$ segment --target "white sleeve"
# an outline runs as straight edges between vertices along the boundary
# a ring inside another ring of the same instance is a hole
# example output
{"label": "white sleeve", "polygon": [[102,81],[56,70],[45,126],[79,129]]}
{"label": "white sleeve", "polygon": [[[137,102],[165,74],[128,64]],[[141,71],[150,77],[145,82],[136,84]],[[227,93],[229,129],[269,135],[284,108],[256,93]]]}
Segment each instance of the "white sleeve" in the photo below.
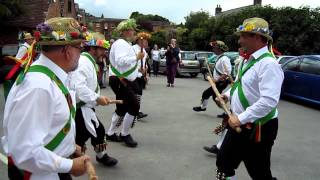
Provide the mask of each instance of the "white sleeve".
{"label": "white sleeve", "polygon": [[[80,62],[78,63],[82,63],[82,64],[78,66],[77,70],[72,74],[73,80],[75,84],[76,96],[82,101],[93,106],[96,106],[96,101],[99,96],[96,92],[90,89],[87,85],[88,78],[89,76],[92,72],[92,70],[86,65],[89,65],[84,63],[86,62]],[[81,61],[81,60],[82,59],[78,60]]]}
{"label": "white sleeve", "polygon": [[119,66],[129,66],[134,63],[136,62],[136,57],[135,53],[129,53],[133,51],[133,47],[129,45],[125,44],[125,42],[119,42],[115,48],[114,50],[115,60]]}
{"label": "white sleeve", "polygon": [[147,67],[146,66],[146,62],[148,57],[147,51],[146,53],[145,49],[143,49],[144,54],[145,54],[143,58],[143,68]]}
{"label": "white sleeve", "polygon": [[252,122],[265,116],[269,113],[270,113],[272,109],[276,107],[279,101],[283,79],[284,77],[283,72],[280,65],[275,62],[269,62],[265,62],[269,60],[264,61],[259,69],[258,74],[259,85],[260,99],[248,108],[238,116],[238,117],[242,124],[249,123],[247,122]]}
{"label": "white sleeve", "polygon": [[26,54],[27,50],[27,47],[23,46],[20,46],[19,50],[18,51],[18,52],[15,57],[18,59],[24,58],[22,57]]}
{"label": "white sleeve", "polygon": [[222,63],[221,61],[223,68],[222,66],[223,72],[224,74],[231,75],[232,67],[230,60],[231,59],[226,56],[224,56],[222,60]]}
{"label": "white sleeve", "polygon": [[29,91],[22,93],[14,100],[10,114],[10,118],[8,122],[8,148],[10,155],[13,159],[15,164],[18,168],[26,170],[32,173],[54,172],[55,173],[66,173],[71,170],[73,162],[72,160],[61,157],[45,148],[44,139],[48,134],[50,127],[55,122],[51,122],[54,113],[56,109],[50,102],[54,101],[49,92],[43,89],[30,89]]}

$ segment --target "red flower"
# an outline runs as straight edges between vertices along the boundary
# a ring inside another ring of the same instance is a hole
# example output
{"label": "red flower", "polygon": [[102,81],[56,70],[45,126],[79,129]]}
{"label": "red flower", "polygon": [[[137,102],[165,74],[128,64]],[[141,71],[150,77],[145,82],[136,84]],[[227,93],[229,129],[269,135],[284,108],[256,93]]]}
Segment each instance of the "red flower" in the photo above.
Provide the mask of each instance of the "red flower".
{"label": "red flower", "polygon": [[39,31],[35,31],[34,33],[34,37],[36,41],[39,41],[41,36],[41,32]]}
{"label": "red flower", "polygon": [[71,35],[72,39],[77,39],[79,37],[79,33],[77,32],[70,32],[70,37]]}

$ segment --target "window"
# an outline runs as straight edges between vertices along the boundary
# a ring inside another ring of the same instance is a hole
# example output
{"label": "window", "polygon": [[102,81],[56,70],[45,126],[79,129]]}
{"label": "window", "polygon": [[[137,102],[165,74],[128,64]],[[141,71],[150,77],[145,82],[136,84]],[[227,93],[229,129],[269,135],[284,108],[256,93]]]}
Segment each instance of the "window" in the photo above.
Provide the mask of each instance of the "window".
{"label": "window", "polygon": [[279,64],[283,64],[292,58],[294,57],[284,57],[280,59]]}
{"label": "window", "polygon": [[186,60],[196,60],[196,57],[194,53],[190,53],[184,52],[186,53],[181,53],[181,59]]}
{"label": "window", "polygon": [[310,58],[306,57],[307,58],[304,58],[300,66],[301,73],[302,72],[311,74],[320,75],[320,60]]}
{"label": "window", "polygon": [[299,59],[294,59],[296,60],[292,60],[292,61],[288,63],[283,66],[283,70],[298,71],[298,67]]}
{"label": "window", "polygon": [[72,4],[71,0],[68,0],[68,13],[71,13],[72,11]]}

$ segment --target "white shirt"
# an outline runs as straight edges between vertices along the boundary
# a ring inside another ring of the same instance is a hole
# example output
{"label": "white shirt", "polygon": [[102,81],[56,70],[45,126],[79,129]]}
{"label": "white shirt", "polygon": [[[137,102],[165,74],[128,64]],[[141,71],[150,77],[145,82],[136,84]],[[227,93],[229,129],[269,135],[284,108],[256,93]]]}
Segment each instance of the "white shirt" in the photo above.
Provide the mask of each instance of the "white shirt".
{"label": "white shirt", "polygon": [[95,91],[98,85],[97,79],[97,75],[96,70],[94,65],[86,56],[82,55],[80,55],[78,67],[72,74],[72,85],[75,89],[76,91],[76,95],[77,103],[81,101],[87,104],[81,107],[82,114],[85,121],[85,125],[87,129],[92,135],[96,137],[96,132],[93,124],[91,120],[95,121],[96,127],[100,126],[99,125],[99,122],[94,111],[91,109],[93,108],[97,105],[96,101],[97,99],[100,95],[100,91],[99,87],[97,94]]}
{"label": "white shirt", "polygon": [[[69,108],[65,97],[55,82],[51,80],[48,76],[42,73],[34,72],[28,72],[22,82],[19,86],[14,85],[9,93],[4,112],[4,120],[3,124],[4,132],[4,137],[2,137],[2,144],[7,155],[12,157],[15,164],[18,168],[32,172],[31,180],[59,180],[57,173],[66,173],[70,171],[72,167],[73,161],[63,157],[68,157],[75,152],[75,124],[73,119],[72,121],[70,131],[59,146],[52,152],[43,147],[50,142],[65,125],[69,118]],[[68,74],[45,56],[41,54],[38,61],[32,64],[42,65],[47,67],[54,72],[57,76],[64,84],[68,89]],[[75,107],[75,95],[74,91],[69,90]]]}
{"label": "white shirt", "polygon": [[[269,57],[265,57],[252,66],[242,77],[242,86],[245,96],[249,102],[250,106],[245,110],[243,108],[239,99],[238,94],[238,87],[234,92],[231,101],[231,108],[233,112],[237,115],[241,123],[244,124],[252,122],[265,116],[270,113],[272,109],[276,107],[279,101],[281,89],[282,84],[284,76],[281,67],[274,58]],[[254,53],[250,55],[256,59],[268,51],[267,45]],[[230,90],[225,94],[230,98]],[[244,68],[250,61],[249,59],[244,65]],[[273,119],[279,115],[277,111]]]}
{"label": "white shirt", "polygon": [[160,51],[158,50],[152,50],[151,52],[153,62],[154,61],[160,61]]}
{"label": "white shirt", "polygon": [[[122,73],[126,72],[135,66],[137,62],[135,52],[132,46],[128,42],[123,39],[117,39],[119,40],[115,41],[111,47],[109,61],[110,59],[110,64],[116,68],[120,73]],[[129,75],[129,76],[125,78],[130,81],[134,81],[137,77],[138,73],[138,68],[136,68],[134,72]],[[109,67],[109,76],[116,76],[111,69],[111,67]]]}
{"label": "white shirt", "polygon": [[28,49],[30,46],[26,41],[25,43],[19,46],[18,52],[15,57],[18,59],[20,59],[26,54]]}
{"label": "white shirt", "polygon": [[[215,65],[214,71],[213,74],[215,76],[213,76],[216,81],[219,80],[219,79],[221,75],[218,74],[219,71],[219,73],[227,75],[231,75],[232,66],[231,65],[229,57],[228,57],[224,55],[222,55],[217,61]],[[218,70],[218,72],[217,71]]]}
{"label": "white shirt", "polygon": [[[146,52],[144,48],[143,47],[144,56],[142,60],[142,65],[144,69],[146,66],[147,53]],[[141,53],[141,48],[138,44],[134,44],[136,45],[133,45],[134,50],[137,55],[140,51]],[[138,74],[137,77],[139,77],[139,78],[143,76],[141,72],[140,73],[139,69],[141,69],[141,60],[136,61],[138,62]]]}

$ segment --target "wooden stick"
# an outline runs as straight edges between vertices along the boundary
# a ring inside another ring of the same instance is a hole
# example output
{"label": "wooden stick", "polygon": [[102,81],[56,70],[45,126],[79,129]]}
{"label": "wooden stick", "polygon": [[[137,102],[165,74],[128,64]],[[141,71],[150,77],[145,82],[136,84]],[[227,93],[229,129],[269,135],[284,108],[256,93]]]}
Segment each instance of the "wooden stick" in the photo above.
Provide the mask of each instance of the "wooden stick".
{"label": "wooden stick", "polygon": [[[229,117],[230,118],[232,114],[228,108],[227,107],[225,102],[221,97],[221,95],[217,88],[215,83],[210,76],[207,76],[207,78],[210,83],[213,90],[221,105],[223,110],[226,112]],[[236,127],[235,131],[236,130],[239,134],[241,132],[241,128],[240,127]]]}
{"label": "wooden stick", "polygon": [[213,79],[212,73],[209,65],[208,58],[204,58],[206,59],[206,63],[207,69],[209,73],[209,76]]}
{"label": "wooden stick", "polygon": [[111,100],[110,99],[109,104],[123,104],[123,100]]}
{"label": "wooden stick", "polygon": [[97,177],[95,169],[91,161],[89,160],[87,160],[86,163],[86,169],[88,176],[89,180],[98,180],[98,175]]}

